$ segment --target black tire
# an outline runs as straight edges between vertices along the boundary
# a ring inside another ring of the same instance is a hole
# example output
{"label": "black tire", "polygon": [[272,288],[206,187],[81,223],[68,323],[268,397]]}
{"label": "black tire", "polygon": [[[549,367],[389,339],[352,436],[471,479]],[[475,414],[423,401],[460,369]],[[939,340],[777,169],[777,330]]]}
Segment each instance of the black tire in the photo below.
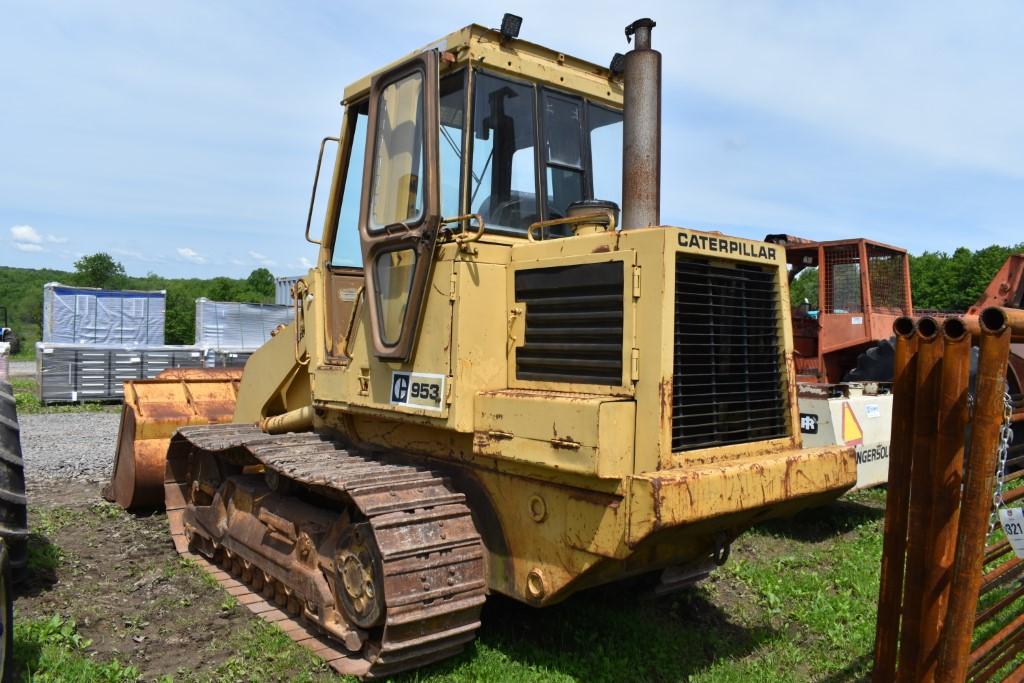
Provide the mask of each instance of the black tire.
{"label": "black tire", "polygon": [[855,367],[847,372],[842,381],[847,382],[891,382],[894,375],[895,337],[879,341],[876,345],[858,355]]}
{"label": "black tire", "polygon": [[11,385],[0,381],[0,536],[4,539],[11,570],[16,578],[21,578],[27,562],[27,540],[28,534],[24,471],[16,406]]}
{"label": "black tire", "polygon": [[20,339],[13,331],[11,331],[7,340],[10,344],[10,354],[14,355],[20,352],[21,348],[21,344]]}
{"label": "black tire", "polygon": [[[855,367],[846,373],[842,382],[893,382],[896,337],[891,337],[880,342],[858,355]],[[976,379],[978,360],[978,347],[972,347],[970,356],[969,379],[969,390],[973,392]]]}
{"label": "black tire", "polygon": [[5,542],[0,538],[0,682],[7,683],[13,680],[12,674],[13,666],[13,637],[14,631],[13,608],[14,600],[12,578],[9,556]]}

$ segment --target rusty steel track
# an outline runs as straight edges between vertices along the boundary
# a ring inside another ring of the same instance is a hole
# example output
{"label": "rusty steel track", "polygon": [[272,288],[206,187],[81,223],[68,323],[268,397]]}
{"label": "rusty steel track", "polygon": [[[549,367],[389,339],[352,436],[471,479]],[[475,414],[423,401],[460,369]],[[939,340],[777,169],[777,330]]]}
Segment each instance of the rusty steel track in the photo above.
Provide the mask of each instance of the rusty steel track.
{"label": "rusty steel track", "polygon": [[[382,461],[376,456],[354,451],[316,433],[269,435],[250,425],[212,425],[182,428],[170,443],[165,487],[168,520],[178,553],[196,559],[226,590],[248,608],[327,661],[339,673],[375,679],[456,655],[475,635],[486,590],[484,548],[462,494],[452,490],[444,478],[424,467]],[[216,491],[209,484],[211,466],[218,471]]]}

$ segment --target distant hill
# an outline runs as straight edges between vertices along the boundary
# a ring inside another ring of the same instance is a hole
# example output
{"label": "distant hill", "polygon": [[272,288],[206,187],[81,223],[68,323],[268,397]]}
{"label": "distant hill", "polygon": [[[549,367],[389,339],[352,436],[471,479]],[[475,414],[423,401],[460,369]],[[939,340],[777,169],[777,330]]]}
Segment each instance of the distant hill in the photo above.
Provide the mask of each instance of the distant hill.
{"label": "distant hill", "polygon": [[[256,269],[246,280],[221,277],[209,279],[172,279],[153,274],[143,277],[126,277],[118,288],[141,290],[166,290],[167,304],[165,339],[168,344],[193,344],[195,336],[195,299],[201,297],[219,301],[238,301],[252,303],[274,303],[274,280],[268,270]],[[64,284],[85,286],[74,272],[49,269],[34,269],[0,266],[0,307],[6,307],[13,327],[24,342],[23,349],[30,349],[40,338],[42,315],[42,293],[44,284],[56,281]]]}

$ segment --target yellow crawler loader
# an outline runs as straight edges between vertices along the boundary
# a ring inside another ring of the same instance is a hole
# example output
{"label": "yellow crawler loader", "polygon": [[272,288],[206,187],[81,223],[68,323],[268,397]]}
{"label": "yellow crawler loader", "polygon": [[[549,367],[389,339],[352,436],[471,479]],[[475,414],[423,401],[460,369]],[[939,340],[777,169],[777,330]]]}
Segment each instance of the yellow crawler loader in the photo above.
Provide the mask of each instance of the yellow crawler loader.
{"label": "yellow crawler loader", "polygon": [[[856,476],[853,450],[841,447],[801,449],[784,251],[775,245],[660,223],[660,54],[651,48],[653,21],[643,18],[626,28],[634,48],[605,68],[519,39],[516,18],[507,16],[500,31],[470,25],[348,86],[322,238],[306,237],[320,246],[318,264],[295,286],[296,320],[252,356],[242,373],[232,423],[183,426],[170,439],[163,486],[171,533],[180,552],[198,557],[238,600],[320,654],[339,672],[378,678],[451,656],[473,639],[486,595],[496,592],[538,607],[554,604],[581,589],[659,570],[668,587],[694,581],[726,558],[731,541],[754,523],[828,501],[852,486]],[[121,449],[145,440],[142,402],[125,406],[135,425],[123,427]],[[181,408],[184,419],[202,423],[201,411]]]}

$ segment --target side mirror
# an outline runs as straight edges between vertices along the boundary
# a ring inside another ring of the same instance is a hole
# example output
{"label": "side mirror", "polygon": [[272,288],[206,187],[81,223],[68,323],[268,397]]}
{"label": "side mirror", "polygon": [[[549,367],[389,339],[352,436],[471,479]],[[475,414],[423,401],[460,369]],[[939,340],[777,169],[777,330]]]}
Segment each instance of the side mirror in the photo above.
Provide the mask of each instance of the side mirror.
{"label": "side mirror", "polygon": [[340,138],[329,136],[323,138],[320,144],[318,159],[315,172],[305,230],[305,237],[308,242],[319,245],[321,244],[322,238],[314,240],[310,235],[310,231],[314,209],[317,189],[321,170],[325,147],[328,142],[340,143]]}

